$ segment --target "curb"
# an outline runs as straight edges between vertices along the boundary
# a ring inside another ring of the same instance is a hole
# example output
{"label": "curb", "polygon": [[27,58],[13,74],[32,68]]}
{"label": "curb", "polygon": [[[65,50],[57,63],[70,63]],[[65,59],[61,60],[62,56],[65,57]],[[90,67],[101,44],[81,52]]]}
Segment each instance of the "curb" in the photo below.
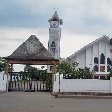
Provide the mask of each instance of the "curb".
{"label": "curb", "polygon": [[105,96],[91,95],[54,95],[56,99],[57,98],[70,98],[83,99],[112,99],[112,96]]}

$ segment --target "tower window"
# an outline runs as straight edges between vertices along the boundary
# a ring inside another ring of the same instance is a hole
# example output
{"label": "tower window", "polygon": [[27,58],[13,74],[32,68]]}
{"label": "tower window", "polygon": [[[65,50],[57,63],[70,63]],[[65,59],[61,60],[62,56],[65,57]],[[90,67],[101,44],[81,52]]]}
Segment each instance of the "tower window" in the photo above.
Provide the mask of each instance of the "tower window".
{"label": "tower window", "polygon": [[55,48],[51,48],[52,52],[55,53]]}
{"label": "tower window", "polygon": [[56,47],[54,40],[51,45],[51,47]]}
{"label": "tower window", "polygon": [[105,64],[105,57],[103,53],[102,53],[100,57],[100,64]]}
{"label": "tower window", "polygon": [[94,59],[94,63],[97,64],[98,64],[98,58],[96,56]]}

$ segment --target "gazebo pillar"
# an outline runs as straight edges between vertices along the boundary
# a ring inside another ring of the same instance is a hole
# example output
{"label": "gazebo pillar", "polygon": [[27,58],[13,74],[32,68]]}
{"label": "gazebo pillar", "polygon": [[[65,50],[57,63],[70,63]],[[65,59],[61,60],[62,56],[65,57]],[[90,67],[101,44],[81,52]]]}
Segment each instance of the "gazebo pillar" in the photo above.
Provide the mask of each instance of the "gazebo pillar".
{"label": "gazebo pillar", "polygon": [[8,61],[6,64],[6,71],[7,81],[8,79]]}
{"label": "gazebo pillar", "polygon": [[10,76],[10,81],[12,81],[12,76],[13,68],[13,64],[11,62],[11,68],[10,73],[11,71]]}
{"label": "gazebo pillar", "polygon": [[13,64],[11,62],[11,71],[9,72],[13,72]]}
{"label": "gazebo pillar", "polygon": [[7,79],[6,90],[8,93],[8,83],[9,85],[8,78],[8,61],[6,64],[6,73]]}
{"label": "gazebo pillar", "polygon": [[52,89],[53,91],[53,87],[55,79],[56,75],[55,77],[56,73],[56,64],[57,63],[53,62],[52,73]]}

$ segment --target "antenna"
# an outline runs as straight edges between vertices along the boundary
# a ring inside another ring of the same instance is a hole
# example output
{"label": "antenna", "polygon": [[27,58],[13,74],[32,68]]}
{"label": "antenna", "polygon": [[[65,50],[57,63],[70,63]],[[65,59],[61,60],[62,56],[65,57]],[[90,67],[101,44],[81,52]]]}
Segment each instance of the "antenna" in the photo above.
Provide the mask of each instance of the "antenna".
{"label": "antenna", "polygon": [[56,8],[54,8],[53,12],[57,11],[56,10]]}

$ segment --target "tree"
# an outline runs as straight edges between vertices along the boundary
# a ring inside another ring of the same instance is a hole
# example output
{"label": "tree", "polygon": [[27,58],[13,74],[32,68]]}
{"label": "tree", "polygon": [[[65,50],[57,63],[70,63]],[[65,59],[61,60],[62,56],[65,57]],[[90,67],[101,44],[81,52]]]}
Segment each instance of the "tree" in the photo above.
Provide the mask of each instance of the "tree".
{"label": "tree", "polygon": [[5,60],[3,60],[0,56],[0,71],[5,71],[6,63],[5,65]]}
{"label": "tree", "polygon": [[41,66],[41,69],[35,67],[29,66],[31,65],[26,65],[24,68],[24,73],[27,72],[29,72],[30,76],[28,77],[31,78],[33,80],[37,80],[42,81],[42,83],[46,85],[46,88],[50,88],[48,89],[52,88],[52,74],[51,73],[47,73],[47,69],[43,70],[44,68],[44,66]]}
{"label": "tree", "polygon": [[76,78],[80,79],[81,77],[81,79],[86,78],[92,78],[92,71],[91,73],[90,68],[87,67],[83,68],[77,68],[78,64],[77,62],[72,62],[74,61],[66,60],[68,61],[63,61],[59,64],[57,68],[57,72],[59,72],[59,74],[63,74],[64,78],[73,79],[78,79]]}
{"label": "tree", "polygon": [[77,68],[78,64],[77,62],[66,61],[62,61],[57,67],[57,72],[59,72],[59,73],[64,75],[66,78],[66,74],[68,77],[72,75],[73,77],[73,75],[76,71],[76,66]]}
{"label": "tree", "polygon": [[39,78],[44,80],[46,77],[47,70],[43,70],[44,66],[41,67],[41,69],[28,65],[27,64],[24,68],[24,72],[29,72],[33,80],[34,79],[38,79]]}
{"label": "tree", "polygon": [[[1,57],[0,58],[0,71],[5,71],[6,69],[6,60]],[[11,68],[10,64],[9,66],[8,64],[8,70],[10,73]]]}

